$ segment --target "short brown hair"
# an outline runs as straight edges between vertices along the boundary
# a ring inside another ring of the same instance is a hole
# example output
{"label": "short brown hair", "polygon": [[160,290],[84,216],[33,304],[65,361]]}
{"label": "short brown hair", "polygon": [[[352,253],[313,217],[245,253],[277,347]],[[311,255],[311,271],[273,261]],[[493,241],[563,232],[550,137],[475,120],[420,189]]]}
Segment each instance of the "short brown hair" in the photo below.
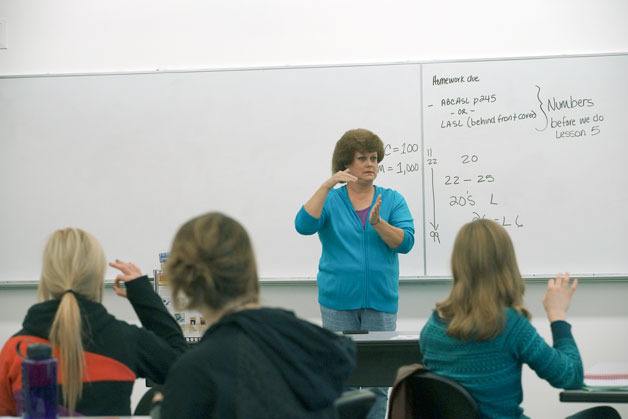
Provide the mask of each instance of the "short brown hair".
{"label": "short brown hair", "polygon": [[171,252],[166,265],[166,273],[171,284],[173,300],[178,309],[198,309],[206,307],[216,311],[230,306],[258,301],[259,289],[256,264],[254,254],[249,236],[243,226],[233,219],[221,213],[211,212],[189,220],[177,232],[173,241]]}
{"label": "short brown hair", "polygon": [[381,139],[374,133],[366,129],[359,128],[347,131],[343,135],[336,143],[332,159],[332,174],[346,169],[353,161],[356,152],[368,153],[377,152],[378,163],[382,161],[384,157],[384,145]]}
{"label": "short brown hair", "polygon": [[518,266],[512,241],[504,228],[493,221],[485,219],[479,219],[464,225],[457,234],[451,260],[451,264],[454,282],[450,294],[446,300],[436,304],[437,311],[449,322],[448,335],[465,340],[475,339],[482,340],[489,339],[499,334],[503,329],[505,321],[504,310],[510,307],[529,318],[529,312],[523,307],[524,284]]}

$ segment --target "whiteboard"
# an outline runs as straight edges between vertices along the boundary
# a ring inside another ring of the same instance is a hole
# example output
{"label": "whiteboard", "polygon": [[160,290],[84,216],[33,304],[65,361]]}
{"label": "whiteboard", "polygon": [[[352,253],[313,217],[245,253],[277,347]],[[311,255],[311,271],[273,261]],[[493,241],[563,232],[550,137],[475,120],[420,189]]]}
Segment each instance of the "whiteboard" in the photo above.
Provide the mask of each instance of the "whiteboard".
{"label": "whiteboard", "polygon": [[593,56],[322,67],[102,75],[79,75],[0,78],[0,194],[0,281],[37,281],[44,241],[54,229],[69,225],[85,228],[101,241],[108,257],[135,260],[147,273],[156,265],[158,253],[167,249],[179,225],[193,216],[212,210],[224,211],[243,223],[252,236],[262,280],[315,278],[321,249],[317,236],[299,236],[292,223],[299,208],[329,175],[334,142],[349,128],[364,127],[378,133],[385,143],[386,154],[377,183],[401,191],[415,217],[415,246],[408,255],[400,255],[401,278],[430,278],[450,275],[449,258],[456,231],[465,223],[477,217],[491,218],[504,225],[512,236],[523,275],[548,275],[562,270],[593,277],[628,274],[628,224],[623,220],[628,201],[628,129],[626,108],[628,55]]}
{"label": "whiteboard", "polygon": [[455,235],[461,225],[478,217],[492,218],[506,227],[514,242],[521,271],[525,274],[550,274],[562,271],[599,275],[628,272],[628,223],[625,216],[628,203],[628,130],[626,104],[628,93],[628,55],[425,64],[422,70],[426,203],[426,271],[434,275],[450,274],[448,261]]}
{"label": "whiteboard", "polygon": [[[406,198],[415,217],[417,238],[423,235],[420,159],[420,73],[418,64],[224,71],[13,78],[0,78],[0,194],[0,281],[37,281],[42,250],[49,233],[63,226],[78,226],[91,232],[100,240],[109,259],[135,260],[146,273],[154,268],[159,252],[167,250],[178,226],[193,216],[212,210],[223,211],[243,223],[253,239],[261,278],[315,278],[321,249],[317,236],[303,237],[294,230],[294,218],[300,207],[331,173],[331,157],[336,140],[348,129],[362,127],[375,131],[386,144],[387,155],[377,184],[397,188]],[[400,256],[400,274],[415,277],[423,272],[423,248],[418,244],[410,254]]]}

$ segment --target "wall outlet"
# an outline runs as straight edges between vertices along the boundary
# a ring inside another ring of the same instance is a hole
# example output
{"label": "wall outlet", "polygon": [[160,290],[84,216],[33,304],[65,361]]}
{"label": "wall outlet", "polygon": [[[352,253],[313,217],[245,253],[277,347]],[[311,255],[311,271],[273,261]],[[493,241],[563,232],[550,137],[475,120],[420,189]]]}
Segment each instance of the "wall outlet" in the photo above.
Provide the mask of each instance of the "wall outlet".
{"label": "wall outlet", "polygon": [[7,24],[6,20],[0,19],[0,49],[7,49],[8,47],[7,34]]}

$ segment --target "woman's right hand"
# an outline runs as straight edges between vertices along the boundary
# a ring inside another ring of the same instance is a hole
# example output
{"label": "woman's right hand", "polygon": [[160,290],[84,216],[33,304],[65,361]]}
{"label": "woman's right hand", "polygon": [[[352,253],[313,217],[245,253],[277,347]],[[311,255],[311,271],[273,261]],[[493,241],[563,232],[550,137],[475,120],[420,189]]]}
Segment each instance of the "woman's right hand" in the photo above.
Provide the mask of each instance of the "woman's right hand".
{"label": "woman's right hand", "polygon": [[553,279],[549,280],[546,292],[543,301],[545,311],[550,322],[558,320],[565,320],[567,311],[569,307],[572,297],[576,289],[578,281],[575,277],[570,283],[569,273],[560,273]]}
{"label": "woman's right hand", "polygon": [[317,219],[321,217],[323,207],[326,199],[331,190],[337,183],[344,182],[352,182],[357,181],[357,177],[351,174],[347,168],[346,170],[337,172],[333,175],[321,185],[304,205],[305,211],[311,216]]}
{"label": "woman's right hand", "polygon": [[358,180],[358,178],[350,173],[349,169],[345,169],[344,171],[339,171],[332,175],[323,185],[328,189],[332,189],[336,184],[341,183],[354,182]]}

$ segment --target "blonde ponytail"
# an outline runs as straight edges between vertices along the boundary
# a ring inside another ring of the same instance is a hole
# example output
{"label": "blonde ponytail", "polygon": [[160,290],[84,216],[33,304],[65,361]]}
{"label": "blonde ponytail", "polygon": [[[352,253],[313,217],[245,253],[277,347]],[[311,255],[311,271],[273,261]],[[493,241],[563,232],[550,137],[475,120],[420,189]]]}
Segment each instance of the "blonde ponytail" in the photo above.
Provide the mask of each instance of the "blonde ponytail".
{"label": "blonde ponytail", "polygon": [[63,401],[71,415],[75,412],[76,406],[82,393],[83,385],[82,379],[84,368],[84,357],[81,330],[81,320],[80,311],[76,297],[72,292],[66,292],[62,297],[50,330],[49,339],[54,347],[58,348],[60,365],[59,367],[62,379],[62,387]]}
{"label": "blonde ponytail", "polygon": [[82,395],[83,385],[82,379],[85,368],[85,360],[82,339],[82,324],[78,296],[99,303],[102,298],[106,260],[101,246],[93,236],[83,230],[72,228],[66,228],[54,232],[49,239],[44,250],[42,272],[38,292],[40,300],[60,299],[59,305],[49,333],[49,339],[59,359],[59,366],[64,404],[72,415]]}

